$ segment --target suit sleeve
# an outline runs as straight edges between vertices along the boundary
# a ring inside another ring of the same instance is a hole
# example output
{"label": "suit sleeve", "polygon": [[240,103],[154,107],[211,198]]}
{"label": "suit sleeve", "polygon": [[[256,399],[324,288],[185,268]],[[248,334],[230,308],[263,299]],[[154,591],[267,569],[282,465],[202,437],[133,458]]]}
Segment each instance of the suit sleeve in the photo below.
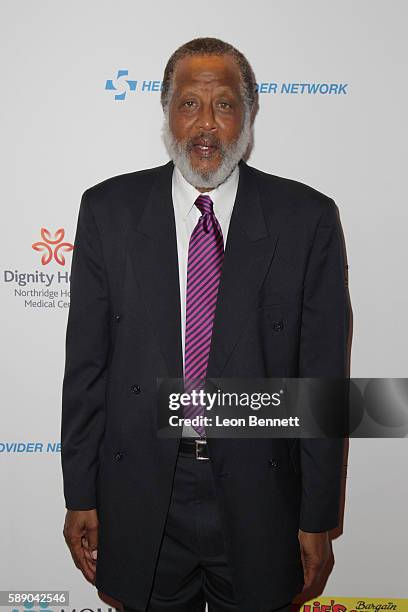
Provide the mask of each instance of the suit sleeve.
{"label": "suit sleeve", "polygon": [[81,510],[96,508],[96,483],[99,447],[103,436],[105,423],[105,386],[109,344],[109,300],[106,273],[100,239],[92,212],[88,189],[82,196],[78,217],[71,269],[70,292],[70,305],[66,333],[66,353],[62,393],[61,454],[66,509]]}
{"label": "suit sleeve", "polygon": [[[305,279],[300,344],[299,377],[304,378],[344,378],[348,376],[348,367],[349,300],[346,278],[346,258],[336,204],[330,199],[328,207],[321,217],[317,227],[309,257]],[[302,495],[300,521],[300,529],[309,532],[322,532],[338,526],[343,468],[344,438],[305,438],[300,440],[300,454],[302,478]]]}

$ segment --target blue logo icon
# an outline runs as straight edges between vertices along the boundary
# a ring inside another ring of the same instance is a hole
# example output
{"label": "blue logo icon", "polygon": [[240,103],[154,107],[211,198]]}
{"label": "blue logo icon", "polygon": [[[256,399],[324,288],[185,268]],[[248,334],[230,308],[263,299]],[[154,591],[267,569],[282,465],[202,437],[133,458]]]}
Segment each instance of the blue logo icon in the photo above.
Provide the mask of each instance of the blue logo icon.
{"label": "blue logo icon", "polygon": [[115,94],[115,100],[125,100],[127,92],[129,91],[131,92],[136,90],[137,84],[137,80],[130,80],[123,77],[128,77],[128,70],[118,70],[116,78],[115,80],[109,79],[107,80],[105,86],[105,90],[115,91],[120,92]]}
{"label": "blue logo icon", "polygon": [[[24,602],[24,607],[22,611],[21,609],[21,612],[53,612],[51,608],[50,610],[47,602],[40,602],[39,605],[39,609],[35,610],[35,606],[34,602]],[[19,608],[12,608],[11,612],[20,612]]]}

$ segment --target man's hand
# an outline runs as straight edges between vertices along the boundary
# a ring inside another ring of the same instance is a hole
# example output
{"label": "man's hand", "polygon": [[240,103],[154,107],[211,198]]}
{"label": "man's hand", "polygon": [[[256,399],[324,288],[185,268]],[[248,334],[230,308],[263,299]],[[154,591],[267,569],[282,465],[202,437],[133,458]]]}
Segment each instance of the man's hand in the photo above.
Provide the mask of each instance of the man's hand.
{"label": "man's hand", "polygon": [[304,574],[304,586],[302,592],[315,587],[318,582],[327,563],[330,557],[331,550],[327,531],[316,533],[306,532],[299,529],[298,537],[300,544],[301,556]]}
{"label": "man's hand", "polygon": [[98,536],[98,521],[96,508],[89,510],[67,510],[63,532],[65,540],[69,548],[76,567],[81,570],[86,579],[93,584],[95,584],[95,578]]}

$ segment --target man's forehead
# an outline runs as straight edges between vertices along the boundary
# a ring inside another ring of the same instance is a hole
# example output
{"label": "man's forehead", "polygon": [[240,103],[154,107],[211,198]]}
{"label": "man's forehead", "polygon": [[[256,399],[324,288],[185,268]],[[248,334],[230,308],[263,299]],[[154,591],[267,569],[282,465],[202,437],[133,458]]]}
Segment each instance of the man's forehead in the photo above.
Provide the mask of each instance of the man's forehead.
{"label": "man's forehead", "polygon": [[234,58],[228,55],[196,55],[194,56],[188,56],[179,60],[176,65],[174,79],[176,85],[180,85],[206,83],[216,83],[219,85],[233,86],[239,84],[240,78],[240,73],[239,68]]}

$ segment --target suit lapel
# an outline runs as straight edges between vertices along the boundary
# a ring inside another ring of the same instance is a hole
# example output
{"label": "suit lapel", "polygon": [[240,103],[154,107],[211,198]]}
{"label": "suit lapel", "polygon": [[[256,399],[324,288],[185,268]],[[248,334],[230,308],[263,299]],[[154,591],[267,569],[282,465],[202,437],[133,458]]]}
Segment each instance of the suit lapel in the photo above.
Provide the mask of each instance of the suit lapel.
{"label": "suit lapel", "polygon": [[[129,229],[128,248],[134,273],[151,319],[152,327],[155,332],[170,378],[183,378],[181,332],[180,293],[176,231],[172,197],[172,182],[173,162],[169,163],[160,168],[143,212]],[[208,378],[220,376],[238,339],[250,307],[254,301],[276,247],[277,235],[269,236],[263,214],[254,170],[241,161],[238,189],[230,222],[220,283],[207,374]]]}
{"label": "suit lapel", "polygon": [[179,282],[176,230],[172,198],[172,181],[173,163],[169,162],[158,170],[157,176],[141,216],[137,219],[134,227],[129,228],[128,247],[133,269],[137,279],[140,291],[147,307],[153,330],[156,335],[170,378],[183,378],[181,334],[181,324]]}

